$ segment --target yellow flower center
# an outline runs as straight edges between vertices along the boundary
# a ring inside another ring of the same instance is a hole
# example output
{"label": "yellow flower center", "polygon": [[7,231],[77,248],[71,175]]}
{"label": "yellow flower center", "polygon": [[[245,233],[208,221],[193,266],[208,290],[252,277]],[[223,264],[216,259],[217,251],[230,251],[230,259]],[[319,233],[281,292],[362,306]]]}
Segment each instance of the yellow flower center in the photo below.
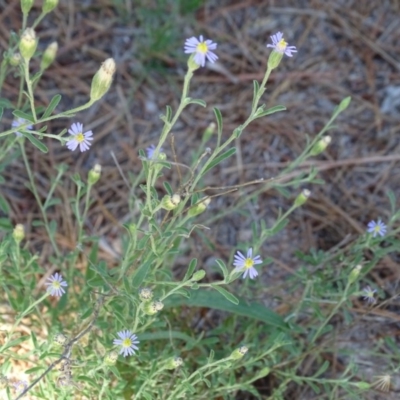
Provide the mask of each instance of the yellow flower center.
{"label": "yellow flower center", "polygon": [[197,49],[198,52],[205,54],[208,52],[208,47],[206,43],[204,42],[202,42],[198,44],[196,49]]}
{"label": "yellow flower center", "polygon": [[125,338],[122,343],[122,346],[128,348],[126,347],[131,347],[132,343],[131,339],[129,338]]}
{"label": "yellow flower center", "polygon": [[85,138],[82,132],[81,132],[79,133],[75,136],[75,139],[80,143],[82,143],[85,139]]}
{"label": "yellow flower center", "polygon": [[286,48],[288,44],[283,38],[277,43],[276,47],[277,49],[278,50],[283,52]]}
{"label": "yellow flower center", "polygon": [[377,224],[374,228],[374,231],[378,233],[381,231],[381,227],[378,225]]}
{"label": "yellow flower center", "polygon": [[249,268],[253,267],[254,263],[253,259],[249,258],[245,258],[247,259],[245,260],[244,265],[245,269],[249,269]]}
{"label": "yellow flower center", "polygon": [[52,285],[54,289],[59,289],[61,286],[60,282],[56,280],[54,281],[53,281]]}

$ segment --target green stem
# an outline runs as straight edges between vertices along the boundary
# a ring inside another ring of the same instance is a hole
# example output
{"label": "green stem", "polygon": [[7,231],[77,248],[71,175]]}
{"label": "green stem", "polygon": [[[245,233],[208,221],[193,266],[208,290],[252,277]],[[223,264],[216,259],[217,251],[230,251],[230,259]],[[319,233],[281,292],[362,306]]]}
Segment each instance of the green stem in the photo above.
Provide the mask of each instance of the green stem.
{"label": "green stem", "polygon": [[24,65],[25,81],[27,86],[29,96],[29,100],[33,117],[35,124],[37,121],[36,111],[35,108],[34,103],[34,99],[32,87],[32,83],[30,79],[29,70],[29,60],[24,59],[23,61]]}

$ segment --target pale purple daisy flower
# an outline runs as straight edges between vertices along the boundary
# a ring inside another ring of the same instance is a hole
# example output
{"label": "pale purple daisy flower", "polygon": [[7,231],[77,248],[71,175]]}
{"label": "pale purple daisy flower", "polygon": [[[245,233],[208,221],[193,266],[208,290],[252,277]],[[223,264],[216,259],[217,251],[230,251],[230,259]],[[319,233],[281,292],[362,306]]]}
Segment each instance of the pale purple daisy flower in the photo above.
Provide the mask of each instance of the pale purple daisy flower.
{"label": "pale purple daisy flower", "polygon": [[129,355],[135,354],[134,350],[138,350],[138,347],[135,345],[140,343],[137,339],[137,336],[129,331],[130,330],[124,330],[126,331],[121,331],[117,333],[120,339],[114,339],[113,344],[116,345],[120,345],[121,349],[119,354],[123,354],[124,358],[125,357]]}
{"label": "pale purple daisy flower", "polygon": [[13,382],[13,386],[15,390],[15,391],[20,392],[24,391],[28,386],[28,382],[25,380],[20,380],[14,383]]}
{"label": "pale purple daisy flower", "polygon": [[[11,124],[12,128],[15,128],[30,122],[30,121],[17,117],[19,118],[14,119]],[[26,131],[28,131],[33,129],[33,125],[29,125],[23,129]],[[15,136],[21,137],[22,135],[22,133],[18,131],[14,133],[17,135]]]}
{"label": "pale purple daisy flower", "polygon": [[[153,144],[151,145],[150,146],[146,148],[147,158],[148,160],[149,158],[149,160],[153,158],[154,152],[156,148],[157,147]],[[163,148],[161,147],[159,151],[159,152],[163,152]]]}
{"label": "pale purple daisy flower", "polygon": [[373,221],[373,220],[368,223],[368,227],[367,231],[368,233],[372,233],[373,237],[377,237],[375,236],[378,235],[382,237],[386,234],[387,230],[387,226],[379,219],[378,222]]}
{"label": "pale purple daisy flower", "polygon": [[243,280],[249,274],[250,279],[254,279],[258,274],[257,270],[253,266],[257,264],[261,264],[262,262],[260,255],[252,257],[252,248],[249,248],[247,252],[247,258],[239,251],[235,254],[234,259],[234,266],[236,266],[235,271],[239,272],[244,269],[245,269],[243,276]]}
{"label": "pale purple daisy flower", "polygon": [[271,40],[272,40],[272,44],[267,44],[266,48],[270,47],[272,48],[277,52],[283,54],[284,54],[289,57],[292,57],[292,53],[298,52],[297,51],[295,46],[289,46],[287,42],[283,39],[283,33],[279,32],[278,32],[274,35],[270,36]]}
{"label": "pale purple daisy flower", "polygon": [[376,300],[374,296],[376,292],[376,289],[372,289],[370,286],[366,286],[363,290],[363,298],[368,304],[372,304],[376,303]]}
{"label": "pale purple daisy flower", "polygon": [[217,43],[215,43],[210,40],[204,40],[202,34],[198,40],[195,36],[188,39],[186,39],[184,49],[185,53],[190,54],[195,53],[194,58],[195,63],[203,67],[205,66],[206,59],[213,64],[218,58],[218,56],[210,50],[215,50],[217,47]]}
{"label": "pale purple daisy flower", "polygon": [[73,123],[68,131],[71,136],[70,140],[66,144],[69,150],[75,151],[79,145],[81,152],[87,151],[91,145],[90,141],[93,140],[93,132],[90,130],[84,133],[83,130],[83,124],[79,123]]}
{"label": "pale purple daisy flower", "polygon": [[45,280],[48,281],[44,284],[49,287],[47,289],[51,296],[55,296],[60,297],[65,293],[65,290],[62,288],[68,286],[66,281],[63,281],[62,275],[57,272],[55,274]]}

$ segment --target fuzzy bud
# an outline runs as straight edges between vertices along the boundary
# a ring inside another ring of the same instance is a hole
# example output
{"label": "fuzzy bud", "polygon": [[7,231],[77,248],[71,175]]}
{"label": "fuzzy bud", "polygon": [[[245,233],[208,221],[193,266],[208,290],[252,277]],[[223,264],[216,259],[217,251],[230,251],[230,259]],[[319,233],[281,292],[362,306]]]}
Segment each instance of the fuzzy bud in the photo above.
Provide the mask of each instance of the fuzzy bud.
{"label": "fuzzy bud", "polygon": [[33,5],[34,0],[21,0],[21,9],[23,13],[23,14],[27,15],[31,9]]}
{"label": "fuzzy bud", "polygon": [[195,272],[193,275],[191,280],[194,281],[198,281],[204,278],[206,274],[205,270],[201,269],[201,270]]}
{"label": "fuzzy bud", "polygon": [[361,381],[359,382],[352,382],[351,384],[359,389],[364,390],[368,390],[373,386],[367,382]]}
{"label": "fuzzy bud", "polygon": [[19,45],[19,49],[22,57],[26,60],[30,60],[34,54],[36,50],[37,46],[36,34],[33,28],[26,28],[21,37]]}
{"label": "fuzzy bud", "polygon": [[350,273],[348,278],[348,282],[349,284],[353,284],[357,279],[361,271],[362,267],[361,265],[357,265]]}
{"label": "fuzzy bud", "polygon": [[311,150],[310,153],[311,156],[315,156],[323,152],[331,142],[331,137],[329,136],[325,136],[318,141]]}
{"label": "fuzzy bud", "polygon": [[191,217],[198,215],[204,212],[207,208],[211,200],[209,197],[206,198],[191,208],[189,209],[188,214]]}
{"label": "fuzzy bud", "polygon": [[181,200],[181,199],[180,195],[176,194],[175,193],[172,197],[168,195],[165,195],[162,200],[161,203],[161,208],[162,208],[169,211],[174,210],[179,204]]}
{"label": "fuzzy bud", "polygon": [[307,201],[311,194],[311,193],[308,189],[304,189],[296,198],[294,202],[294,204],[297,208],[298,207],[302,205]]}
{"label": "fuzzy bud", "polygon": [[182,358],[178,357],[172,357],[174,358],[170,358],[167,362],[165,368],[169,370],[175,369],[179,367],[183,364],[183,362]]}
{"label": "fuzzy bud", "polygon": [[19,53],[15,53],[10,57],[9,62],[11,66],[16,67],[20,64],[21,60],[21,54]]}
{"label": "fuzzy bud", "polygon": [[93,168],[89,171],[88,176],[88,181],[90,185],[94,185],[99,180],[101,173],[101,165],[99,164],[95,164]]}
{"label": "fuzzy bud", "polygon": [[60,332],[54,336],[53,341],[54,343],[60,346],[64,346],[66,344],[68,340],[67,336]]}
{"label": "fuzzy bud", "polygon": [[152,299],[153,297],[153,291],[149,288],[141,288],[139,291],[139,296],[140,300],[144,301],[148,301]]}
{"label": "fuzzy bud", "polygon": [[106,354],[106,355],[104,358],[104,363],[108,366],[116,365],[115,364],[118,358],[118,352],[113,350]]}
{"label": "fuzzy bud", "polygon": [[267,65],[270,70],[277,68],[280,63],[282,59],[284,54],[275,50],[273,50],[270,54]]}
{"label": "fuzzy bud", "polygon": [[207,142],[215,132],[216,128],[216,124],[213,122],[211,122],[205,130],[203,134],[203,140],[202,138],[203,143]]}
{"label": "fuzzy bud", "polygon": [[97,101],[106,94],[110,87],[112,82],[113,76],[116,70],[116,66],[115,61],[111,58],[109,58],[103,62],[99,70],[97,71],[92,80],[90,97],[91,101]]}
{"label": "fuzzy bud", "polygon": [[24,226],[21,224],[17,224],[14,229],[13,232],[13,237],[16,242],[19,243],[25,238]]}
{"label": "fuzzy bud", "polygon": [[40,66],[41,71],[42,71],[48,68],[54,61],[55,60],[58,49],[58,43],[56,42],[52,42],[46,49],[43,54]]}
{"label": "fuzzy bud", "polygon": [[248,347],[246,346],[242,346],[239,348],[234,350],[231,355],[230,358],[234,360],[237,360],[242,358],[248,351]]}
{"label": "fuzzy bud", "polygon": [[162,310],[164,306],[164,304],[160,301],[154,301],[146,304],[143,309],[144,313],[148,315],[153,315]]}
{"label": "fuzzy bud", "polygon": [[58,4],[58,0],[44,0],[42,9],[42,13],[46,14],[50,12],[55,8],[56,8]]}

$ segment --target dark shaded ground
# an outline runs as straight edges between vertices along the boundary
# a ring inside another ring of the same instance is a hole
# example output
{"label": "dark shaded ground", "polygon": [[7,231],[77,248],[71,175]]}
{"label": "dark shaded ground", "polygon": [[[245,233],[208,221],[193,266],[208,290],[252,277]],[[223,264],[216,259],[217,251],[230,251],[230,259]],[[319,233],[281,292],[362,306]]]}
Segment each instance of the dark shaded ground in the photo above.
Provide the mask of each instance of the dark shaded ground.
{"label": "dark shaded ground", "polygon": [[[332,142],[327,151],[315,161],[327,185],[310,187],[313,193],[307,205],[293,215],[290,224],[280,236],[268,242],[265,251],[277,261],[267,274],[268,285],[277,286],[293,267],[293,250],[328,249],[365,231],[368,222],[379,217],[386,222],[391,214],[386,192],[389,188],[399,197],[400,123],[400,6],[398,1],[209,1],[198,11],[192,24],[173,10],[168,16],[178,28],[167,32],[170,41],[153,44],[146,54],[143,49],[149,27],[144,24],[160,21],[136,12],[135,3],[122,15],[120,3],[111,1],[77,2],[64,0],[54,15],[43,22],[38,30],[41,50],[54,39],[59,42],[60,49],[57,61],[46,73],[37,90],[37,102],[46,105],[55,93],[64,94],[59,110],[82,104],[88,97],[91,78],[103,60],[110,56],[115,57],[118,67],[113,87],[103,100],[79,116],[86,128],[95,131],[94,147],[86,154],[71,153],[56,142],[49,142],[49,154],[44,156],[32,148],[30,155],[40,187],[45,194],[56,164],[63,162],[71,166],[70,172],[87,171],[98,161],[103,167],[102,183],[95,188],[96,204],[90,212],[87,229],[102,237],[103,256],[113,261],[120,248],[119,231],[121,224],[136,216],[127,214],[127,189],[115,165],[112,152],[125,174],[137,174],[141,166],[137,150],[156,142],[162,124],[158,117],[168,103],[176,108],[185,67],[185,58],[181,51],[185,37],[202,34],[218,42],[219,63],[196,72],[190,95],[205,99],[209,108],[191,107],[174,128],[178,162],[189,163],[204,130],[213,119],[212,106],[219,107],[224,117],[225,137],[246,118],[251,100],[253,79],[262,80],[269,51],[264,47],[271,34],[282,30],[289,44],[297,46],[299,52],[291,59],[286,59],[271,77],[265,99],[267,106],[283,104],[289,111],[252,123],[239,140],[237,156],[208,178],[205,185],[230,185],[273,176],[303,150],[306,134],[315,135],[329,119],[335,105],[348,95],[353,98],[351,106],[339,119],[337,129],[331,132]],[[209,238],[216,250],[195,248],[193,256],[202,255],[203,262],[212,256],[226,258],[238,241],[249,240],[251,219],[237,216],[217,222]],[[29,226],[39,215],[32,210],[33,198],[23,184],[27,177],[20,162],[12,162],[4,175],[7,180],[5,195],[12,206],[12,220]],[[278,193],[271,191],[261,195],[257,201],[246,208],[253,218],[262,218],[271,225],[280,206],[286,208],[296,195],[286,204]],[[10,30],[20,28],[19,0],[7,2],[0,1],[0,48],[6,48]],[[371,277],[390,297],[395,295],[400,276],[398,264],[388,258],[384,264],[375,269]],[[58,242],[67,249],[75,248],[72,215],[55,210],[51,217],[59,222]],[[377,311],[368,324],[372,333],[371,324],[393,323],[395,328],[390,335],[398,335],[398,314]],[[237,201],[239,194],[233,194],[213,202],[210,209],[214,214]],[[8,78],[1,97],[17,98],[18,82]],[[47,259],[50,249],[43,232],[42,237],[35,234],[34,246],[42,249],[42,258]],[[67,183],[56,192],[66,204],[73,193],[73,184]],[[49,125],[55,134],[65,128],[68,121],[60,120]],[[178,187],[177,173],[171,172],[170,181]],[[165,146],[166,155],[172,157],[171,147]],[[147,2],[150,10],[158,2]],[[299,398],[310,399],[307,394],[298,394]],[[370,340],[378,338],[371,333]]]}

